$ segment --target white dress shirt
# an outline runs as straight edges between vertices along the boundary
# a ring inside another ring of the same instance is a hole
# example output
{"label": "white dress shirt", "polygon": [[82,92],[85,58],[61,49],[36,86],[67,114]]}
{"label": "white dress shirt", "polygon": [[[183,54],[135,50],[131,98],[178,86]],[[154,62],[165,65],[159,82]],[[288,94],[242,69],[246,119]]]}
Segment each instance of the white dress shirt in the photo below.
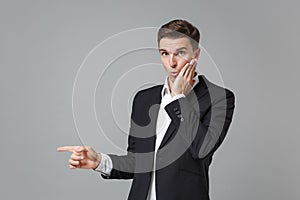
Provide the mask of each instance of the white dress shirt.
{"label": "white dress shirt", "polygon": [[[179,94],[172,97],[170,93],[169,85],[168,82],[168,78],[166,78],[164,86],[162,90],[162,98],[160,107],[157,120],[156,133],[155,151],[154,158],[154,173],[153,173],[147,198],[147,200],[156,200],[155,176],[156,156],[157,151],[162,141],[169,126],[171,122],[171,120],[165,109],[164,109],[166,105],[167,105],[173,101],[186,96],[183,94]],[[198,81],[198,76],[195,76],[194,79],[195,81],[193,85],[192,89],[198,84],[199,80]]]}
{"label": "white dress shirt", "polygon": [[[172,97],[170,93],[170,91],[168,81],[168,77],[166,77],[164,85],[162,91],[161,95],[162,97],[159,111],[157,120],[156,133],[155,149],[154,158],[154,171],[155,173],[156,160],[156,154],[159,147],[169,126],[171,122],[171,120],[164,107],[173,101],[186,96],[183,94],[179,94]],[[100,163],[99,166],[94,170],[98,171],[107,176],[109,176],[111,171],[113,167],[112,161],[109,156],[103,153],[101,153],[102,158]],[[147,200],[156,200],[155,179],[155,174],[154,172],[153,174],[148,193]],[[192,89],[197,85],[199,81],[198,76],[197,74],[193,79],[195,81],[192,87]]]}

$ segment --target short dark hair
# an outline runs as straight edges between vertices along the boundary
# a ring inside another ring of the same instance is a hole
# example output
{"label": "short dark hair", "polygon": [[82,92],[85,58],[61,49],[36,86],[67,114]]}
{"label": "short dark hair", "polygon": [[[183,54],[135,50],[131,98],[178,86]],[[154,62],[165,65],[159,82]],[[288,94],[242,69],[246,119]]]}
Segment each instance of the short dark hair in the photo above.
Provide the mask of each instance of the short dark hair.
{"label": "short dark hair", "polygon": [[188,21],[180,19],[175,19],[161,26],[158,32],[157,37],[158,45],[161,39],[166,37],[169,38],[180,38],[185,37],[189,38],[190,41],[194,51],[196,49],[199,47],[200,35],[200,33],[198,29],[190,23]]}

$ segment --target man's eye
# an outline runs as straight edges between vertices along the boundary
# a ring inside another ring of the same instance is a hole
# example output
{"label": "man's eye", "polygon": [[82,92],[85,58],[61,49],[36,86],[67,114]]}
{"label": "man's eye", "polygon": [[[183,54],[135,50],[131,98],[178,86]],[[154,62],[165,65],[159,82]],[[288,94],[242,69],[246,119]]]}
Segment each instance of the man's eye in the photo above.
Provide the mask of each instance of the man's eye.
{"label": "man's eye", "polygon": [[178,55],[182,56],[186,55],[186,52],[184,51],[180,51],[179,50]]}
{"label": "man's eye", "polygon": [[169,54],[166,52],[162,52],[161,55],[163,56],[167,56]]}

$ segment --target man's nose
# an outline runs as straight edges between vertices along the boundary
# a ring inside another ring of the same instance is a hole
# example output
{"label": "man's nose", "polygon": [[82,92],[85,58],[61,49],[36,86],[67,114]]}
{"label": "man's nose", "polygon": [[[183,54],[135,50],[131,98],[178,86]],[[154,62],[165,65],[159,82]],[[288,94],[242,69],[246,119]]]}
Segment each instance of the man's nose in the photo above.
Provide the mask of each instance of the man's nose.
{"label": "man's nose", "polygon": [[170,54],[170,58],[169,63],[171,68],[172,67],[173,68],[177,66],[177,62],[175,57],[174,54]]}

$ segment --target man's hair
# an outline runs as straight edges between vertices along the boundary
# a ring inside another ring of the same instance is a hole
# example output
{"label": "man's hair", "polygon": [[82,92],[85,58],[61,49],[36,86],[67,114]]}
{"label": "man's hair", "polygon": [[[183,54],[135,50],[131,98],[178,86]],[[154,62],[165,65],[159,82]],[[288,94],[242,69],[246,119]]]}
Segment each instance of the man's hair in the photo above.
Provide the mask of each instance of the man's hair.
{"label": "man's hair", "polygon": [[159,45],[160,40],[163,38],[173,38],[171,39],[181,38],[185,37],[189,39],[194,50],[198,48],[200,39],[200,33],[198,29],[190,23],[188,21],[179,19],[175,19],[161,26],[158,32],[157,38],[158,44]]}

